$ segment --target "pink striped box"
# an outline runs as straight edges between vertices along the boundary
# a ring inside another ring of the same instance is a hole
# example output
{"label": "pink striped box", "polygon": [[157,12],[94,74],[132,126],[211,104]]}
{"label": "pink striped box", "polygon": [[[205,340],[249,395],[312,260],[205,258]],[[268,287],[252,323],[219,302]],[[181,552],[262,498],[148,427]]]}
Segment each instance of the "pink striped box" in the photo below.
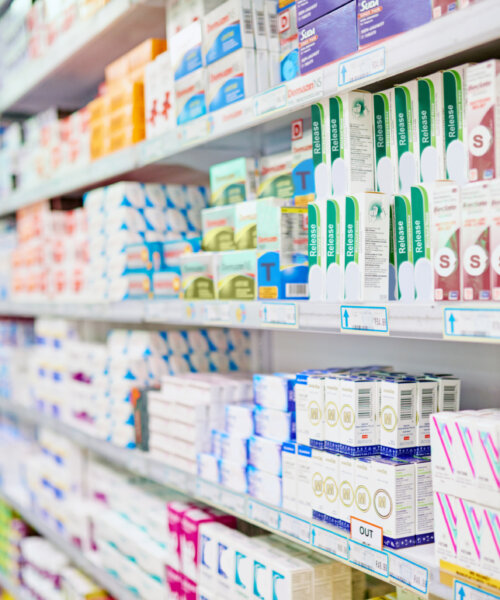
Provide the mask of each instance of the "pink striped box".
{"label": "pink striped box", "polygon": [[455,474],[454,455],[453,451],[454,447],[453,443],[455,438],[453,429],[454,429],[458,413],[450,412],[442,412],[431,415],[431,443],[432,465],[433,487],[435,491],[451,494],[455,492]]}
{"label": "pink striped box", "polygon": [[457,561],[460,565],[476,572],[480,570],[481,558],[481,540],[484,529],[484,512],[483,507],[475,503],[458,497],[456,501],[457,519]]}
{"label": "pink striped box", "polygon": [[450,561],[456,561],[457,555],[457,500],[453,495],[440,492],[434,492],[434,525],[435,547],[437,558]]}

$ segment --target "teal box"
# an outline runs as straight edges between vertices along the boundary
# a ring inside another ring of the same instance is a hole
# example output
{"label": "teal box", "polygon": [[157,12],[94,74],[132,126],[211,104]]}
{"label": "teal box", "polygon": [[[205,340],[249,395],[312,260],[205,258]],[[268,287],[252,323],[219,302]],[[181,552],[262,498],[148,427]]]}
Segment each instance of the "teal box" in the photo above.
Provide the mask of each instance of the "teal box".
{"label": "teal box", "polygon": [[307,246],[308,238],[307,215],[307,208],[290,207],[285,205],[283,200],[275,198],[266,198],[259,201],[257,209],[257,267],[258,299],[265,300],[285,299],[292,300],[302,300],[309,298],[308,285],[308,263]]}

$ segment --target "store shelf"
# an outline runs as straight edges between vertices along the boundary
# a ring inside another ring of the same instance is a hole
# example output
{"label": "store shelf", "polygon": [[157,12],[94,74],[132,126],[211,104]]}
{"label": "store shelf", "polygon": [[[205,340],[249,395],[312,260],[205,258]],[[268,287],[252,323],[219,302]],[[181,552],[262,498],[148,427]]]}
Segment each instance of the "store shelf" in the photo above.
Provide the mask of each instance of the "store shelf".
{"label": "store shelf", "polygon": [[488,343],[500,343],[500,303],[475,304],[457,303],[446,303],[430,305],[391,303],[371,305],[326,303],[303,301],[254,301],[250,302],[222,301],[190,302],[181,300],[159,301],[129,301],[118,303],[104,304],[22,303],[16,302],[0,303],[0,316],[37,317],[57,317],[69,319],[128,324],[142,324],[147,323],[165,326],[219,326],[269,330],[284,329],[325,333],[338,333],[360,335],[377,335],[411,339],[442,339]]}
{"label": "store shelf", "polygon": [[[19,501],[15,495],[1,488],[0,489],[0,498],[9,505],[22,516],[22,518],[44,537],[50,541],[62,551],[65,555],[69,557],[73,564],[78,567],[83,571],[95,582],[101,586],[118,600],[137,600],[137,596],[126,589],[113,577],[97,566],[76,547],[49,526],[28,507],[24,503]],[[23,596],[17,592],[13,592],[16,599],[23,600]]]}
{"label": "store shelf", "polygon": [[[339,92],[361,87],[372,89],[390,84],[430,72],[435,69],[452,66],[470,60],[480,60],[497,55],[500,48],[500,3],[496,0],[484,0],[479,3],[401,35],[328,66],[189,123],[157,138],[145,141],[87,165],[62,173],[55,178],[13,193],[0,207],[0,214],[7,214],[37,201],[91,188],[103,183],[123,178],[188,183],[205,182],[209,165],[235,156],[243,147],[247,155],[272,152],[284,149],[289,140],[290,115],[307,116],[309,106],[316,100]],[[130,7],[124,14],[137,10],[139,15],[150,4],[138,4],[129,0],[114,0],[111,6],[123,4]],[[47,86],[56,101],[61,99],[66,86]],[[115,40],[119,30],[110,27],[109,36],[101,35],[107,40]],[[82,90],[77,91],[71,84],[67,89],[82,101]],[[15,79],[23,83],[32,79],[23,76]],[[67,68],[77,73],[75,64],[68,64]],[[83,72],[87,73],[89,65],[84,62]],[[106,63],[99,55],[99,65]],[[37,73],[31,76],[46,80]],[[79,57],[81,53],[73,52],[71,56]]]}
{"label": "store shelf", "polygon": [[46,427],[70,438],[79,445],[114,465],[183,493],[284,537],[381,579],[417,592],[421,596],[436,595],[444,600],[451,600],[453,596],[452,589],[440,583],[440,571],[434,556],[434,545],[429,545],[397,551],[377,550],[352,541],[345,532],[316,521],[312,522],[256,500],[245,494],[238,493],[213,483],[202,480],[195,476],[155,460],[142,451],[119,448],[88,435],[62,422],[18,405],[0,400],[0,411],[16,417],[23,422]]}
{"label": "store shelf", "polygon": [[72,110],[80,108],[94,97],[99,84],[104,78],[104,68],[108,64],[149,37],[165,37],[165,14],[164,3],[158,0],[113,0],[89,18],[78,21],[73,27],[58,38],[44,56],[27,61],[21,69],[13,74],[11,78],[2,83],[0,98],[0,112],[33,113],[41,111],[53,106],[67,110]]}

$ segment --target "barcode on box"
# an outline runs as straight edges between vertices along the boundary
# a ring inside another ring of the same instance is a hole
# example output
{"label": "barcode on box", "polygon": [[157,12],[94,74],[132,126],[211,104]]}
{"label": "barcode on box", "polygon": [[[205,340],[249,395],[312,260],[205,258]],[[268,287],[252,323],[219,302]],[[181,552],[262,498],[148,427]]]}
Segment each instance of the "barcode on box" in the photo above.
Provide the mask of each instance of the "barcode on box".
{"label": "barcode on box", "polygon": [[257,35],[261,36],[265,36],[266,34],[265,23],[265,16],[263,11],[256,11],[255,16],[256,14],[256,31]]}
{"label": "barcode on box", "polygon": [[363,388],[359,390],[358,399],[358,419],[371,419],[372,415],[371,389],[372,388]]}
{"label": "barcode on box", "polygon": [[247,34],[252,34],[253,32],[253,19],[251,9],[243,9],[243,22],[244,32]]}
{"label": "barcode on box", "polygon": [[309,294],[308,289],[308,284],[288,283],[286,285],[286,297],[308,298]]}
{"label": "barcode on box", "polygon": [[413,421],[413,390],[405,390],[401,392],[400,411],[400,421]]}

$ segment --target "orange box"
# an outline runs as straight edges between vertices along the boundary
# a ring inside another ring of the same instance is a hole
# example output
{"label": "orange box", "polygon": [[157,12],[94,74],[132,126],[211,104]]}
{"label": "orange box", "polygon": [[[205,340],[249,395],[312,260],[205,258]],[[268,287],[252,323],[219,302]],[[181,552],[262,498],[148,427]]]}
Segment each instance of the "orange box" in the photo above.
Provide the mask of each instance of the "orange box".
{"label": "orange box", "polygon": [[91,122],[95,120],[102,119],[106,111],[106,104],[104,96],[100,96],[91,101],[87,106],[90,116],[90,120]]}
{"label": "orange box", "polygon": [[136,103],[126,105],[119,109],[108,114],[107,119],[107,128],[110,133],[123,129],[129,126],[138,127],[145,127],[145,121],[144,106],[140,104]]}
{"label": "orange box", "polygon": [[144,107],[144,87],[143,83],[137,82],[132,82],[128,81],[117,83],[110,87],[105,97],[106,98],[107,112],[108,114],[117,110],[128,104],[137,104]]}
{"label": "orange box", "polygon": [[108,65],[105,69],[105,78],[106,82],[112,82],[127,76],[129,70],[127,53]]}
{"label": "orange box", "polygon": [[165,39],[161,39],[149,38],[129,52],[127,53],[128,59],[129,71],[131,72],[138,68],[155,59],[160,54],[166,50],[167,44]]}
{"label": "orange box", "polygon": [[112,133],[109,138],[109,146],[108,148],[109,152],[114,152],[134,144],[144,139],[145,137],[145,126],[134,127],[132,126]]}
{"label": "orange box", "polygon": [[139,82],[144,83],[146,65],[144,64],[129,72],[128,77],[127,75],[128,80],[132,81],[133,82]]}

